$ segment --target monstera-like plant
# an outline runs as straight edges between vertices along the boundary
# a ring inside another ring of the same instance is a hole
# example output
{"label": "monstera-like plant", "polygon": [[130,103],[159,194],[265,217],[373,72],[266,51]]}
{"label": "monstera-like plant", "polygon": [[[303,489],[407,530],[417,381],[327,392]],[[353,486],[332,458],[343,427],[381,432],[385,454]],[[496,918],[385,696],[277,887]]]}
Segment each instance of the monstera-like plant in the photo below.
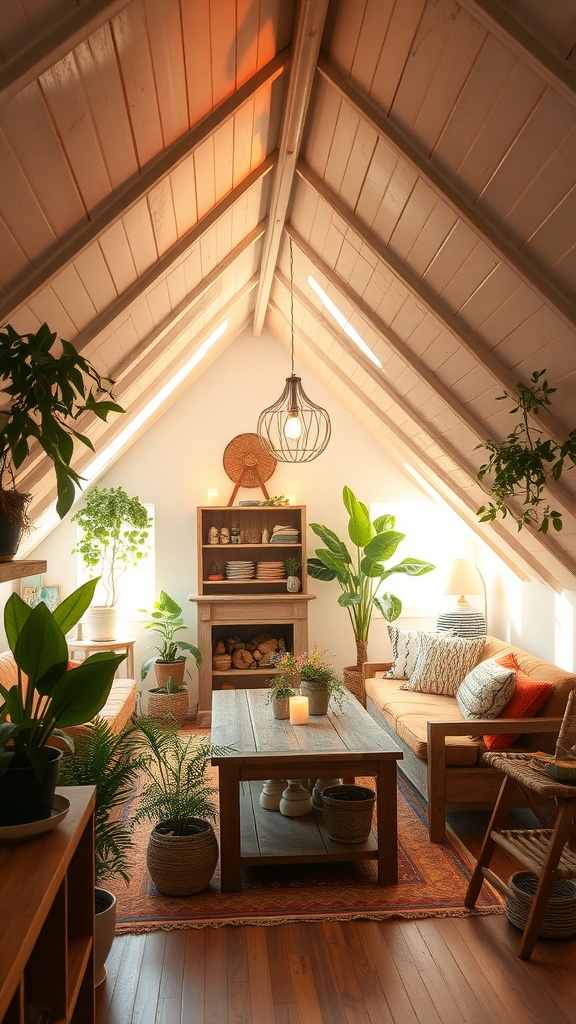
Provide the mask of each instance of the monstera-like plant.
{"label": "monstera-like plant", "polygon": [[329,527],[314,523],[309,525],[326,546],[315,551],[316,557],[308,558],[307,573],[317,580],[328,581],[337,580],[342,592],[337,602],[348,611],[353,629],[357,650],[356,666],[351,671],[359,672],[367,656],[367,646],[373,612],[376,608],[388,622],[392,622],[400,615],[402,607],[400,599],[383,588],[386,580],[393,574],[421,576],[435,568],[430,562],[408,557],[390,567],[385,567],[406,535],[395,530],[395,517],[389,513],[371,520],[367,507],[357,499],[348,486],[343,488],[343,502],[349,515],[348,535],[353,547],[353,552]]}

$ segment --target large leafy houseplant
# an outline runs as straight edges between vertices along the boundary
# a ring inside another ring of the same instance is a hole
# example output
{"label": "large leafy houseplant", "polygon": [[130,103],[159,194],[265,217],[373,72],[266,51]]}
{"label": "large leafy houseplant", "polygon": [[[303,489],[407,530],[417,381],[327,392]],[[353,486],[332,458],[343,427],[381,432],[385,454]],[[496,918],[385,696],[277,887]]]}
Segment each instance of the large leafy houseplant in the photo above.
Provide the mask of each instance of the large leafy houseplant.
{"label": "large leafy houseplant", "polygon": [[[478,478],[483,484],[487,477],[491,477],[491,486],[486,488],[491,500],[477,510],[480,522],[488,522],[511,515],[520,531],[524,525],[538,527],[538,532],[547,533],[551,524],[555,531],[562,530],[562,514],[551,507],[544,493],[548,478],[558,481],[564,469],[572,468],[576,462],[576,427],[561,444],[542,438],[542,432],[530,425],[530,416],[536,416],[551,404],[550,396],[557,390],[549,385],[544,370],[533,372],[530,385],[517,384],[517,402],[510,414],[520,414],[520,421],[500,445],[489,438],[481,445],[489,454],[488,461],[479,468]],[[518,499],[523,509],[518,513],[513,511],[510,503]],[[511,397],[507,391],[497,397],[501,400]]]}
{"label": "large leafy houseplant", "polygon": [[81,478],[71,465],[75,440],[93,450],[92,441],[73,426],[79,417],[88,411],[105,421],[109,413],[125,411],[114,401],[112,393],[113,381],[100,375],[91,363],[78,353],[72,344],[57,337],[44,323],[36,333],[19,333],[10,324],[0,327],[0,381],[5,402],[0,410],[0,512],[17,527],[16,545],[21,533],[30,527],[26,512],[31,495],[17,491],[14,476],[29,454],[31,443],[37,443],[53,463],[57,488],[56,511],[61,518],[69,511],[75,499],[76,487],[81,485]]}
{"label": "large leafy houseplant", "polygon": [[309,576],[322,581],[337,580],[342,592],[338,599],[339,605],[347,609],[353,629],[357,647],[357,668],[366,660],[366,651],[373,612],[376,608],[388,622],[392,622],[400,615],[402,607],[400,599],[388,591],[382,591],[383,584],[391,575],[398,574],[421,576],[435,568],[430,562],[408,557],[388,568],[385,564],[394,554],[406,535],[395,530],[395,517],[389,513],[371,521],[367,507],[357,499],[348,486],[343,488],[343,502],[349,516],[348,535],[353,547],[352,554],[345,542],[329,527],[315,523],[310,527],[326,546],[315,551],[316,557],[308,558],[307,567]]}
{"label": "large leafy houseplant", "polygon": [[[176,634],[186,629],[182,615],[182,607],[161,589],[158,600],[154,602],[153,610],[150,612],[142,611],[150,616],[143,628],[148,632],[156,633],[160,639],[159,644],[153,648],[158,653],[146,659],[141,666],[141,680],[144,680],[153,664],[172,665],[178,662],[184,663],[188,654],[192,655],[199,669],[202,665],[201,651],[193,645],[178,638]],[[171,690],[177,689],[177,685],[171,684]]]}
{"label": "large leafy houseplant", "polygon": [[112,488],[94,488],[85,495],[84,506],[72,515],[71,521],[77,523],[83,533],[72,553],[79,553],[87,569],[99,571],[105,596],[104,607],[114,608],[118,599],[118,582],[122,574],[131,566],[136,566],[147,552],[147,540],[152,523],[147,510],[138,497],[130,497],[122,487]]}
{"label": "large leafy houseplant", "polygon": [[73,750],[73,743],[63,730],[67,727],[85,724],[98,714],[108,698],[116,670],[127,655],[102,652],[91,655],[78,666],[69,667],[68,648],[65,635],[79,620],[91,602],[97,582],[94,578],[65,598],[52,613],[43,602],[32,609],[14,592],[5,604],[4,625],[9,646],[17,666],[18,684],[9,688],[0,683],[0,694],[4,702],[0,708],[0,776],[14,764],[31,764],[39,776],[45,763],[41,751],[55,735]]}

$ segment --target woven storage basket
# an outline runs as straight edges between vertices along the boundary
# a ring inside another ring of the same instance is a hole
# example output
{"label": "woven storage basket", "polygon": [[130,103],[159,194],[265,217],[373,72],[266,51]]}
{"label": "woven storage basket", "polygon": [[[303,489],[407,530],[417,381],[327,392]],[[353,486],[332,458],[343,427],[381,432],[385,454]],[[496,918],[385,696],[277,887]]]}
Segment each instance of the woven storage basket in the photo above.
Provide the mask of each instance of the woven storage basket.
{"label": "woven storage basket", "polygon": [[214,654],[212,660],[212,666],[215,671],[225,671],[231,668],[232,662],[232,658],[230,654]]}
{"label": "woven storage basket", "polygon": [[330,839],[336,842],[348,844],[365,842],[370,833],[375,800],[375,793],[368,788],[354,785],[341,785],[324,788],[321,792],[325,823]]}
{"label": "woven storage basket", "polygon": [[188,713],[188,691],[185,689],[171,694],[165,693],[158,693],[151,690],[148,693],[147,711],[150,716],[162,720],[175,721],[181,724],[185,721]]}
{"label": "woven storage basket", "polygon": [[187,824],[199,830],[194,834],[182,836],[158,830],[169,828],[172,823],[162,822],[155,826],[151,833],[147,849],[147,864],[150,875],[158,892],[171,896],[189,896],[204,890],[209,885],[215,870],[218,858],[218,844],[214,830],[210,823],[198,818],[190,818]]}
{"label": "woven storage basket", "polygon": [[[576,934],[576,883],[565,880],[556,880],[553,884],[550,896],[538,935],[545,938],[566,938]],[[520,930],[524,930],[539,880],[535,874],[527,871],[514,874],[507,883],[513,894],[507,897],[505,903],[505,911],[511,923]]]}

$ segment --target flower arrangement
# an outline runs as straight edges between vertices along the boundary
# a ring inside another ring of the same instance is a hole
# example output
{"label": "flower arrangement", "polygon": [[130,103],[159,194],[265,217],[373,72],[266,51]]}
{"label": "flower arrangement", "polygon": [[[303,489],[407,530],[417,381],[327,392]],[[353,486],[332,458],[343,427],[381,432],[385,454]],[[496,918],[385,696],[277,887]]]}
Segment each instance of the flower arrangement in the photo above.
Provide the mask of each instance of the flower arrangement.
{"label": "flower arrangement", "polygon": [[298,690],[300,669],[298,658],[293,654],[287,651],[271,655],[270,661],[278,671],[272,680],[267,697],[267,703],[284,700],[296,694]]}
{"label": "flower arrangement", "polygon": [[274,699],[282,699],[294,695],[298,688],[298,684],[294,680],[300,678],[305,685],[312,689],[326,691],[328,698],[333,697],[340,710],[342,710],[345,691],[341,681],[336,674],[332,666],[327,659],[328,652],[319,648],[315,642],[310,650],[297,656],[288,651],[276,656],[274,663],[278,673],[272,682],[268,697],[269,702]]}

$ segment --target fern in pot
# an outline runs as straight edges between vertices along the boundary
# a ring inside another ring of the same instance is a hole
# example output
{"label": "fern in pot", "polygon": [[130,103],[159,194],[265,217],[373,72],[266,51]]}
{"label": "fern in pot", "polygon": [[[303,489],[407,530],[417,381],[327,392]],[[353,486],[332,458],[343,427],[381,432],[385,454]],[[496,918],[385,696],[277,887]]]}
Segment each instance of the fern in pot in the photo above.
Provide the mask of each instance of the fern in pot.
{"label": "fern in pot", "polygon": [[182,608],[166,592],[161,591],[158,600],[154,602],[153,611],[144,613],[151,617],[143,626],[146,631],[157,634],[160,639],[159,644],[153,648],[157,653],[144,661],[141,667],[141,680],[143,681],[153,665],[158,686],[148,691],[148,713],[164,720],[172,720],[182,724],[188,712],[188,695],[184,680],[187,655],[193,656],[198,669],[202,666],[201,652],[192,644],[178,638],[176,634],[186,629],[182,615]]}

